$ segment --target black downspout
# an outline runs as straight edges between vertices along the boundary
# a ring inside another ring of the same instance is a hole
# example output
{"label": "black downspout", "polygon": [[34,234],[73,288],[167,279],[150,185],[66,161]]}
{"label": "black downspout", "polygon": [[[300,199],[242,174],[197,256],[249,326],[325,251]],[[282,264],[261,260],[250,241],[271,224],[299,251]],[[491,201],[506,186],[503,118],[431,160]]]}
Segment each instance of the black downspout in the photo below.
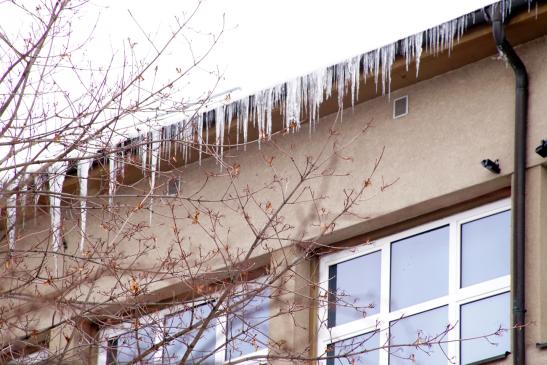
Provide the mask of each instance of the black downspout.
{"label": "black downspout", "polygon": [[512,341],[513,359],[513,365],[525,365],[525,359],[525,266],[525,190],[526,156],[528,93],[528,75],[524,64],[510,44],[505,38],[503,22],[499,7],[494,9],[492,16],[493,35],[498,49],[505,57],[513,69],[516,81],[515,94],[516,98],[515,111],[514,169],[512,185],[512,258],[511,262],[512,278],[511,289],[513,301],[513,337]]}

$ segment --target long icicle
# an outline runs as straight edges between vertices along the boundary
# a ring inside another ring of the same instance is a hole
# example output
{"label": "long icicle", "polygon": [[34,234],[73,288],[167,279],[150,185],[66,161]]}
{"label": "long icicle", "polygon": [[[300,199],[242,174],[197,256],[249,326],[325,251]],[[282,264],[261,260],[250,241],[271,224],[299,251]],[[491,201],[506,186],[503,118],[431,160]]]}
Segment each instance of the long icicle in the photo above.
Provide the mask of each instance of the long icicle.
{"label": "long icicle", "polygon": [[16,224],[17,214],[16,216],[17,209],[16,205],[17,199],[17,194],[14,192],[7,196],[6,207],[7,227],[9,248],[11,252],[15,249],[16,237]]}
{"label": "long icicle", "polygon": [[92,160],[86,159],[82,160],[78,163],[78,175],[80,187],[80,231],[81,237],[79,249],[82,253],[84,249],[84,244],[86,235],[87,211],[88,184],[88,175]]}
{"label": "long icicle", "polygon": [[160,147],[161,143],[160,138],[160,130],[155,128],[152,132],[151,152],[150,173],[150,187],[152,196],[150,202],[149,217],[149,221],[150,225],[152,224],[153,206],[153,202],[154,198],[153,198],[155,186],[156,178],[156,172],[158,168]]}
{"label": "long icicle", "polygon": [[46,174],[42,173],[36,176],[35,175],[34,182],[35,189],[34,196],[34,216],[33,218],[34,220],[35,225],[38,212],[37,210],[40,197],[40,191],[42,191],[44,184],[46,180]]}
{"label": "long icicle", "polygon": [[112,210],[113,206],[113,202],[116,189],[117,177],[117,173],[116,158],[115,154],[111,153],[110,152],[108,156],[109,168],[109,210]]}
{"label": "long icicle", "polygon": [[[65,160],[61,162],[56,162],[49,166],[48,170],[49,174],[49,186],[50,194],[49,198],[50,202],[50,212],[52,235],[53,239],[52,248],[54,252],[58,252],[62,242],[61,206],[61,196],[67,163]],[[58,270],[57,255],[54,256],[56,274],[58,274]]]}
{"label": "long icicle", "polygon": [[[22,229],[23,231],[25,227],[27,203],[29,192],[28,186],[24,185],[20,187],[19,195],[21,215],[22,215],[21,222]],[[23,181],[27,180],[28,175],[24,174]]]}

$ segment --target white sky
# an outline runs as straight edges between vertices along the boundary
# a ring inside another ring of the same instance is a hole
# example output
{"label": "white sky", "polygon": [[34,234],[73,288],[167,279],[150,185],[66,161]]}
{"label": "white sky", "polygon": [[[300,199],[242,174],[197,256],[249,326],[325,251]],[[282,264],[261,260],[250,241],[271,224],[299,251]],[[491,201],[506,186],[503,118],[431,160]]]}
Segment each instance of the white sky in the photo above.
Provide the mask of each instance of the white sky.
{"label": "white sky", "polygon": [[[220,91],[239,86],[244,94],[273,85],[379,47],[475,10],[493,2],[493,0],[459,0],[455,1],[423,0],[330,0],[205,0],[191,25],[194,31],[187,34],[197,50],[210,44],[211,37],[207,33],[219,33],[224,13],[225,29],[220,42],[208,58],[205,67],[207,71],[219,69],[225,78],[225,83],[216,90]],[[124,0],[91,0],[99,6],[108,6],[102,10],[95,37],[105,44],[104,39],[110,39],[115,49],[115,44],[126,38],[139,39],[142,48],[148,46],[136,24],[129,14],[129,8],[139,25],[154,39],[159,39],[172,22],[175,15],[192,9],[196,2],[187,0],[164,0],[146,1]],[[174,51],[173,57],[182,63],[188,56],[188,48],[184,45]]]}

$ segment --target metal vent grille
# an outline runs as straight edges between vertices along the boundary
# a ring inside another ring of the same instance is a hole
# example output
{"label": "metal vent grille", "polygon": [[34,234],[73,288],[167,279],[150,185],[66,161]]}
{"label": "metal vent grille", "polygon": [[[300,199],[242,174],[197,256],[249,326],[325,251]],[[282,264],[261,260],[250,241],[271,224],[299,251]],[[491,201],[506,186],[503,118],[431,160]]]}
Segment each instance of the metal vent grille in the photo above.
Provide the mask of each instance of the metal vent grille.
{"label": "metal vent grille", "polygon": [[178,178],[171,178],[168,182],[168,195],[170,195],[174,196],[178,195],[180,188],[180,179]]}
{"label": "metal vent grille", "polygon": [[393,118],[396,119],[404,116],[408,114],[408,96],[404,96],[394,100],[393,105]]}

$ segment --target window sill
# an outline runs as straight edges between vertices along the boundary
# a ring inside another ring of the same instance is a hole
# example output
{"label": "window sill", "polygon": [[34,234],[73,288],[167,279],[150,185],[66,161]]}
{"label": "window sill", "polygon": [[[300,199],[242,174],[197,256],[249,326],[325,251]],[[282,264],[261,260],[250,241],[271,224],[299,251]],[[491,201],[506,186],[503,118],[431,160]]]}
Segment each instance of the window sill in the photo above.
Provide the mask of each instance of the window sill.
{"label": "window sill", "polygon": [[486,359],[480,360],[471,363],[465,364],[468,365],[481,365],[490,363],[496,361],[506,359],[510,354],[510,352],[508,351],[503,354],[494,356]]}

